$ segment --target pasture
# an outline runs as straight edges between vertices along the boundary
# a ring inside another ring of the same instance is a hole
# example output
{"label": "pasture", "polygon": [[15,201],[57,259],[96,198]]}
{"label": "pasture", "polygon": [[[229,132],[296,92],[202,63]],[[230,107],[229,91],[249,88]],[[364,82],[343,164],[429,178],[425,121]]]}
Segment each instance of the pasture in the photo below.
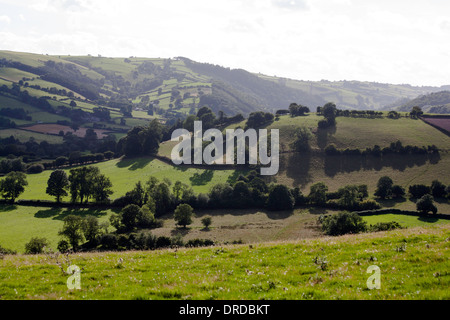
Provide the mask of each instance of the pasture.
{"label": "pasture", "polygon": [[[116,159],[99,163],[92,165],[98,167],[102,173],[109,177],[113,185],[113,194],[110,199],[114,199],[124,195],[128,191],[132,190],[138,181],[145,183],[151,175],[161,180],[167,178],[173,183],[178,180],[191,186],[196,193],[207,193],[211,186],[221,182],[232,181],[237,178],[237,173],[233,170],[212,170],[181,167],[176,167],[151,157],[142,157],[131,159]],[[45,193],[46,184],[52,170],[46,170],[38,174],[31,174],[27,175],[28,185],[19,199],[40,200],[53,200],[50,196]],[[71,169],[66,169],[67,173]]]}
{"label": "pasture", "polygon": [[[450,224],[357,235],[255,244],[236,245],[191,249],[90,253],[71,254],[68,258],[70,262],[63,257],[58,257],[64,271],[70,263],[81,268],[81,290],[68,290],[67,283],[68,275],[63,273],[57,263],[55,256],[45,255],[23,256],[5,256],[2,261],[0,295],[3,299],[48,299],[52,300],[99,299],[162,300],[167,299],[200,300],[259,300],[264,299],[321,300],[325,299],[364,300],[398,300],[449,299],[449,278],[450,261],[444,253],[449,249]],[[370,265],[379,266],[381,274],[381,285],[379,290],[369,290],[366,283],[370,275],[366,271]]]}

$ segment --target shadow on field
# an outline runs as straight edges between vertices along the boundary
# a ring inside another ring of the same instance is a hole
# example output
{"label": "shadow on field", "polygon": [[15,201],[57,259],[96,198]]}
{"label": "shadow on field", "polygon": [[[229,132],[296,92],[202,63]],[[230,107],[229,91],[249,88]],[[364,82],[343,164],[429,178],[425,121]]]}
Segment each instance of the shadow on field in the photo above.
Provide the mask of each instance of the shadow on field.
{"label": "shadow on field", "polygon": [[327,210],[326,208],[316,207],[312,207],[308,208],[309,213],[315,215],[327,214]]}
{"label": "shadow on field", "polygon": [[184,237],[185,236],[189,233],[190,229],[191,228],[186,228],[178,227],[176,228],[171,230],[170,232],[171,236],[180,236]]}
{"label": "shadow on field", "polygon": [[212,170],[205,170],[204,172],[200,174],[198,173],[194,173],[194,175],[190,178],[188,179],[191,181],[192,185],[196,186],[201,185],[205,185],[212,180],[214,173],[214,171]]}
{"label": "shadow on field", "polygon": [[385,168],[391,168],[402,172],[409,168],[415,167],[415,166],[419,167],[428,164],[426,163],[437,164],[440,160],[440,156],[435,154],[425,155],[408,155],[388,154],[381,157],[353,155],[345,155],[325,156],[324,166],[325,174],[330,177],[334,177],[337,173],[349,173],[362,170],[374,170],[379,171]]}
{"label": "shadow on field", "polygon": [[329,137],[330,136],[334,135],[336,132],[336,126],[332,126],[332,127],[318,129],[316,133],[317,137],[317,143],[319,147],[319,148],[323,150],[329,143],[328,141]]}
{"label": "shadow on field", "polygon": [[34,217],[39,218],[48,218],[53,217],[59,215],[62,211],[62,209],[60,208],[51,208],[53,209],[39,210],[39,211],[35,213]]}
{"label": "shadow on field", "polygon": [[434,217],[428,216],[419,216],[418,220],[421,221],[428,223],[434,223],[438,221],[439,221],[439,219]]}
{"label": "shadow on field", "polygon": [[147,157],[143,158],[129,158],[123,159],[116,164],[117,167],[122,168],[127,168],[128,166],[128,170],[132,170],[132,171],[146,167],[153,159],[154,158]]}
{"label": "shadow on field", "polygon": [[76,208],[72,209],[72,208],[64,210],[60,208],[51,208],[53,209],[40,210],[36,212],[34,216],[37,218],[51,218],[54,220],[64,220],[65,217],[69,215],[74,215],[84,217],[88,215],[99,217],[104,216],[108,213],[104,210],[96,209]]}
{"label": "shadow on field", "polygon": [[446,204],[450,203],[449,199],[437,197],[434,197],[434,201],[437,203],[442,204]]}
{"label": "shadow on field", "polygon": [[7,204],[5,205],[0,205],[0,212],[4,212],[13,211],[17,209],[17,205]]}
{"label": "shadow on field", "polygon": [[395,199],[377,199],[377,202],[384,208],[392,208],[396,206],[398,204],[403,203],[407,201],[405,198],[399,198]]}
{"label": "shadow on field", "polygon": [[204,216],[210,216],[214,219],[215,216],[219,216],[228,215],[237,216],[250,215],[258,213],[262,213],[266,214],[269,219],[276,220],[280,220],[285,219],[292,215],[294,211],[292,210],[275,211],[271,211],[264,209],[238,209],[240,210],[232,209],[201,209],[196,210],[195,214],[197,218],[201,218]]}

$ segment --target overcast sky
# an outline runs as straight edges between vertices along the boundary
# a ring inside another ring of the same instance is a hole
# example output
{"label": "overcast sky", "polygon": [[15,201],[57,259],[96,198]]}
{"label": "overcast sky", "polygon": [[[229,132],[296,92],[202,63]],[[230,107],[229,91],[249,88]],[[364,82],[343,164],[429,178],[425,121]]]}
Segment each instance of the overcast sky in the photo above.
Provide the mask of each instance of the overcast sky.
{"label": "overcast sky", "polygon": [[183,56],[201,62],[206,62],[232,68],[242,68],[250,71],[302,80],[354,80],[441,86],[450,83],[450,1],[446,0],[163,0],[129,1],[107,0],[0,0],[0,49],[40,53],[82,55],[92,54],[113,57],[170,57]]}

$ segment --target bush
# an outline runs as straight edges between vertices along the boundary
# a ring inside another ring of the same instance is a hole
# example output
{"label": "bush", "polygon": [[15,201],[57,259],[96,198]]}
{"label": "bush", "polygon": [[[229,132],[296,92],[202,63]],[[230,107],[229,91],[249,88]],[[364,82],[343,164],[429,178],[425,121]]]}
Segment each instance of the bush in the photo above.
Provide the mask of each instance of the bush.
{"label": "bush", "polygon": [[171,246],[172,242],[170,238],[166,236],[162,236],[157,238],[155,247],[158,248],[166,248]]}
{"label": "bush", "polygon": [[215,242],[209,239],[191,239],[186,243],[186,247],[196,247],[209,246],[213,246]]}
{"label": "bush", "polygon": [[34,165],[30,165],[27,169],[27,173],[31,174],[35,174],[43,172],[44,168],[45,167],[41,164],[32,164]]}
{"label": "bush", "polygon": [[5,248],[0,245],[0,255],[7,255],[5,254],[11,255],[15,255],[17,252],[13,250]]}
{"label": "bush", "polygon": [[25,253],[28,254],[39,254],[43,253],[43,251],[44,247],[49,246],[49,242],[46,238],[42,238],[34,237],[25,245]]}
{"label": "bush", "polygon": [[366,199],[358,203],[359,210],[369,210],[380,209],[381,207],[379,203],[374,200],[370,199]]}
{"label": "bush", "polygon": [[366,222],[357,214],[353,213],[342,212],[337,214],[324,217],[322,221],[322,229],[325,234],[334,236],[352,233],[353,234],[363,232],[367,230]]}
{"label": "bush", "polygon": [[114,234],[105,234],[100,237],[100,245],[103,250],[117,250],[118,248],[118,240],[116,235]]}
{"label": "bush", "polygon": [[398,222],[392,221],[390,222],[379,222],[374,225],[370,225],[368,229],[368,231],[373,232],[383,231],[387,231],[396,229],[400,229],[403,228]]}
{"label": "bush", "polygon": [[60,253],[64,253],[68,252],[70,247],[69,243],[65,240],[61,240],[58,242],[57,249]]}

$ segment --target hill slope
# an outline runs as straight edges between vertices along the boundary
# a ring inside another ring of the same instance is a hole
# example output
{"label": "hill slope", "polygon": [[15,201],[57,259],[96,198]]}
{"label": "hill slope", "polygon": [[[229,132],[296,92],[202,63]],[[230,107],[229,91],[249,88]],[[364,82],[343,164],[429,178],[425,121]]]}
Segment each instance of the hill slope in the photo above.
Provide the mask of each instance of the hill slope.
{"label": "hill slope", "polygon": [[[7,256],[2,260],[0,296],[4,299],[191,299],[237,300],[284,299],[300,300],[316,299],[357,299],[361,300],[400,299],[449,299],[449,260],[443,253],[449,249],[449,224],[431,228],[421,228],[302,241],[260,244],[251,247],[240,245],[207,248],[107,253],[80,253],[69,256],[71,263],[81,268],[81,290],[68,290],[66,284],[68,276],[62,273],[54,257],[41,255],[21,256]],[[370,265],[379,266],[381,273],[381,287],[377,290],[367,290],[367,281],[370,275],[367,270]],[[66,261],[60,257],[64,270],[68,266]],[[166,312],[179,313],[178,309]]]}
{"label": "hill slope", "polygon": [[44,98],[52,103],[54,108],[59,105],[68,106],[71,101],[89,103],[85,111],[91,111],[95,107],[105,107],[114,113],[115,125],[120,125],[119,119],[150,119],[156,117],[163,119],[179,118],[196,112],[199,107],[207,105],[217,112],[221,110],[230,115],[241,113],[245,115],[258,110],[274,111],[287,108],[291,102],[307,105],[312,109],[329,101],[333,101],[342,109],[380,109],[392,104],[400,99],[411,99],[420,95],[443,90],[437,87],[420,87],[353,81],[304,81],[254,74],[241,69],[232,69],[210,64],[195,62],[187,58],[180,57],[172,59],[131,57],[127,58],[114,58],[87,56],[54,56],[8,51],[0,51],[0,85],[27,91],[31,96]]}
{"label": "hill slope", "polygon": [[440,91],[424,95],[419,96],[407,102],[396,108],[399,111],[409,111],[415,106],[421,107],[424,112],[431,113],[446,114],[450,114],[450,91]]}

